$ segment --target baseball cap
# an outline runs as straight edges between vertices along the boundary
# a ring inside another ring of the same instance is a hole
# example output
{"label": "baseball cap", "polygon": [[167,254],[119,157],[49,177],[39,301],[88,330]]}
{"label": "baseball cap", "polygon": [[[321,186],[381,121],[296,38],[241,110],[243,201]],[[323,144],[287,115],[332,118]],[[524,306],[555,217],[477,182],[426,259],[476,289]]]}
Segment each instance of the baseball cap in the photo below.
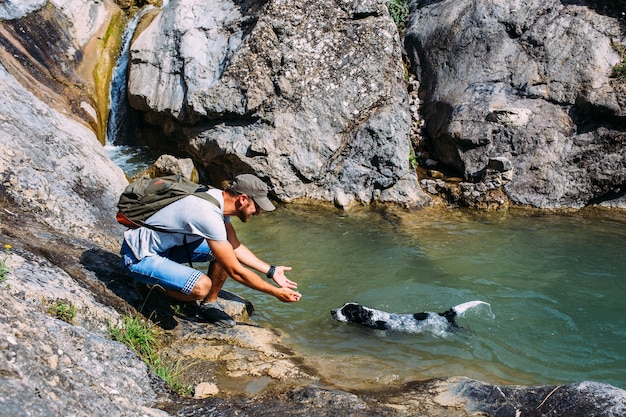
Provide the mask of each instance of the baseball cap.
{"label": "baseball cap", "polygon": [[251,174],[240,174],[233,180],[229,188],[230,189],[240,194],[245,194],[248,196],[253,198],[260,208],[266,211],[271,211],[276,208],[267,197],[268,189],[266,184],[256,176]]}

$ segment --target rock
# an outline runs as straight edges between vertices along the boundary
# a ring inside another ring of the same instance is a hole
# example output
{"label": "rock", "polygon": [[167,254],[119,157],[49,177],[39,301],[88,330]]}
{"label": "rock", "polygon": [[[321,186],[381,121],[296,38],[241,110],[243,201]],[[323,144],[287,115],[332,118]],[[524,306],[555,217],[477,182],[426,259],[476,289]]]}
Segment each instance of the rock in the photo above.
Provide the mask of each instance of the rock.
{"label": "rock", "polygon": [[207,382],[203,382],[195,386],[194,395],[194,399],[201,399],[213,396],[219,393],[219,389],[216,384]]}
{"label": "rock", "polygon": [[[153,407],[158,396],[146,366],[132,351],[109,338],[106,323],[118,323],[119,315],[112,306],[100,304],[108,297],[89,290],[88,280],[81,284],[62,269],[38,254],[22,249],[23,240],[18,240],[16,234],[7,264],[9,273],[0,290],[0,386],[3,414],[15,416],[22,415],[40,416],[53,415],[96,416],[128,416],[132,415],[167,416],[165,412]],[[74,326],[45,313],[49,302],[63,298],[77,308]],[[50,246],[38,227],[27,227],[33,242],[39,239],[41,245]]]}
{"label": "rock", "polygon": [[170,175],[181,175],[186,178],[195,182],[198,182],[198,173],[191,158],[177,158],[171,155],[161,155],[146,171],[146,173],[140,174],[137,176],[149,175],[151,178]]}
{"label": "rock", "polygon": [[131,44],[128,89],[131,106],[144,112],[145,119],[161,130],[161,138],[152,134],[146,140],[153,146],[162,147],[176,143],[190,155],[214,185],[240,171],[253,171],[269,182],[276,198],[287,202],[303,199],[322,200],[347,208],[352,202],[368,204],[381,198],[408,206],[421,206],[429,199],[420,189],[409,165],[410,144],[408,138],[411,122],[397,29],[382,2],[333,2],[317,0],[303,7],[300,3],[269,1],[262,7],[243,7],[228,0],[210,2],[171,0]]}
{"label": "rock", "polygon": [[0,197],[9,201],[13,212],[24,212],[36,215],[59,233],[65,233],[90,240],[111,247],[117,246],[121,229],[114,219],[114,208],[121,192],[127,183],[125,175],[108,157],[92,130],[48,106],[24,88],[0,64],[0,88],[3,98],[0,102],[0,137]]}
{"label": "rock", "polygon": [[511,161],[505,157],[494,157],[490,158],[486,168],[488,168],[496,170],[500,172],[504,172],[512,170],[513,168]]}
{"label": "rock", "polygon": [[108,96],[111,74],[118,52],[120,40],[116,35],[125,23],[125,18],[119,8],[110,1],[74,0],[53,0],[49,1],[29,0],[5,1],[0,3],[0,46],[0,61],[7,72],[50,107],[91,127],[100,141],[104,144],[108,106]]}
{"label": "rock", "polygon": [[463,405],[468,411],[496,417],[538,416],[549,415],[576,417],[590,417],[594,416],[615,417],[626,415],[626,392],[610,385],[586,381],[566,385],[533,387],[496,386],[461,378],[456,381],[451,380],[447,390],[442,390],[436,400],[447,405]]}
{"label": "rock", "polygon": [[[547,1],[445,0],[416,2],[405,32],[405,47],[412,63],[412,71],[419,81],[422,102],[420,110],[425,120],[424,132],[435,158],[468,179],[480,177],[492,159],[503,157],[509,160],[516,173],[502,189],[513,203],[544,208],[576,208],[611,200],[615,206],[624,207],[622,198],[626,176],[626,149],[624,142],[625,89],[617,80],[610,78],[613,66],[619,62],[619,34],[622,30],[617,19],[601,15],[578,2]],[[611,2],[582,2],[591,4]]]}

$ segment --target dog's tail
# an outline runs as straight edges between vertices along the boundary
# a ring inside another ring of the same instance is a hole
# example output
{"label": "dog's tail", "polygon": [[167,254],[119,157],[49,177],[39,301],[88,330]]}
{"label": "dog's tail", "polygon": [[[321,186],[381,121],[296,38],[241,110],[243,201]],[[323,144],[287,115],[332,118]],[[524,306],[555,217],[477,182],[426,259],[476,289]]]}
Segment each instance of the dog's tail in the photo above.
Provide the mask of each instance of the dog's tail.
{"label": "dog's tail", "polygon": [[491,311],[491,305],[486,302],[478,300],[474,300],[476,301],[471,301],[460,304],[452,308],[444,313],[439,314],[447,318],[449,322],[455,324],[454,322],[455,318],[459,316],[463,316],[467,311],[475,307],[482,305],[488,307],[488,314],[491,318],[495,317]]}

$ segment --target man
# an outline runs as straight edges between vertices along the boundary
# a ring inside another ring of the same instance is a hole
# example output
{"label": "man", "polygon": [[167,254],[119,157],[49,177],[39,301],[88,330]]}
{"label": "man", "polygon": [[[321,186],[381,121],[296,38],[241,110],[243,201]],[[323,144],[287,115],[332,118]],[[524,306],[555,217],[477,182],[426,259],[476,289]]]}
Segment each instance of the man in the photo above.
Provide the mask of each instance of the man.
{"label": "man", "polygon": [[[172,298],[182,301],[200,301],[198,316],[206,321],[228,327],[234,326],[235,322],[217,301],[219,292],[228,276],[251,288],[274,296],[284,302],[297,302],[302,297],[296,290],[297,284],[286,277],[285,272],[291,270],[291,267],[272,265],[259,259],[255,254],[239,241],[230,220],[231,215],[246,223],[252,215],[258,215],[261,209],[268,211],[275,210],[274,206],[267,197],[267,185],[252,174],[243,174],[236,177],[225,190],[211,189],[206,192],[216,199],[219,206],[203,198],[191,195],[176,201],[161,209],[146,220],[148,227],[126,230],[121,250],[123,264],[132,277],[139,282],[159,289]],[[189,262],[210,262],[207,275],[183,263]],[[273,279],[278,287],[267,282],[246,266],[260,272]]]}

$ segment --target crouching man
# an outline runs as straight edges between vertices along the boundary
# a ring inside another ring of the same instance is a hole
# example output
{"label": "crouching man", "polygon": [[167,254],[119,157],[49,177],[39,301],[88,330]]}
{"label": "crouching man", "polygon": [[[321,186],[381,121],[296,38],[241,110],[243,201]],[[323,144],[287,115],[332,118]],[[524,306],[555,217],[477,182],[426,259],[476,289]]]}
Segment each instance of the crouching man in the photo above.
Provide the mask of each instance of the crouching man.
{"label": "crouching man", "polygon": [[[228,327],[234,326],[235,322],[217,301],[219,292],[228,276],[251,288],[274,296],[284,302],[295,302],[300,300],[301,294],[296,291],[297,284],[286,277],[285,273],[290,267],[272,265],[263,261],[238,240],[235,230],[230,220],[230,216],[236,216],[243,222],[247,222],[252,215],[258,215],[261,210],[270,211],[276,209],[267,197],[267,185],[255,176],[250,174],[240,174],[225,190],[213,189],[206,191],[216,199],[219,206],[205,199],[190,195],[172,203],[161,209],[146,220],[146,226],[126,231],[121,250],[122,261],[125,268],[136,281],[158,289],[178,301],[200,301],[198,316],[205,321]],[[185,264],[190,258],[192,262],[209,262],[208,275]],[[275,280],[276,286],[262,279],[251,268]]]}

